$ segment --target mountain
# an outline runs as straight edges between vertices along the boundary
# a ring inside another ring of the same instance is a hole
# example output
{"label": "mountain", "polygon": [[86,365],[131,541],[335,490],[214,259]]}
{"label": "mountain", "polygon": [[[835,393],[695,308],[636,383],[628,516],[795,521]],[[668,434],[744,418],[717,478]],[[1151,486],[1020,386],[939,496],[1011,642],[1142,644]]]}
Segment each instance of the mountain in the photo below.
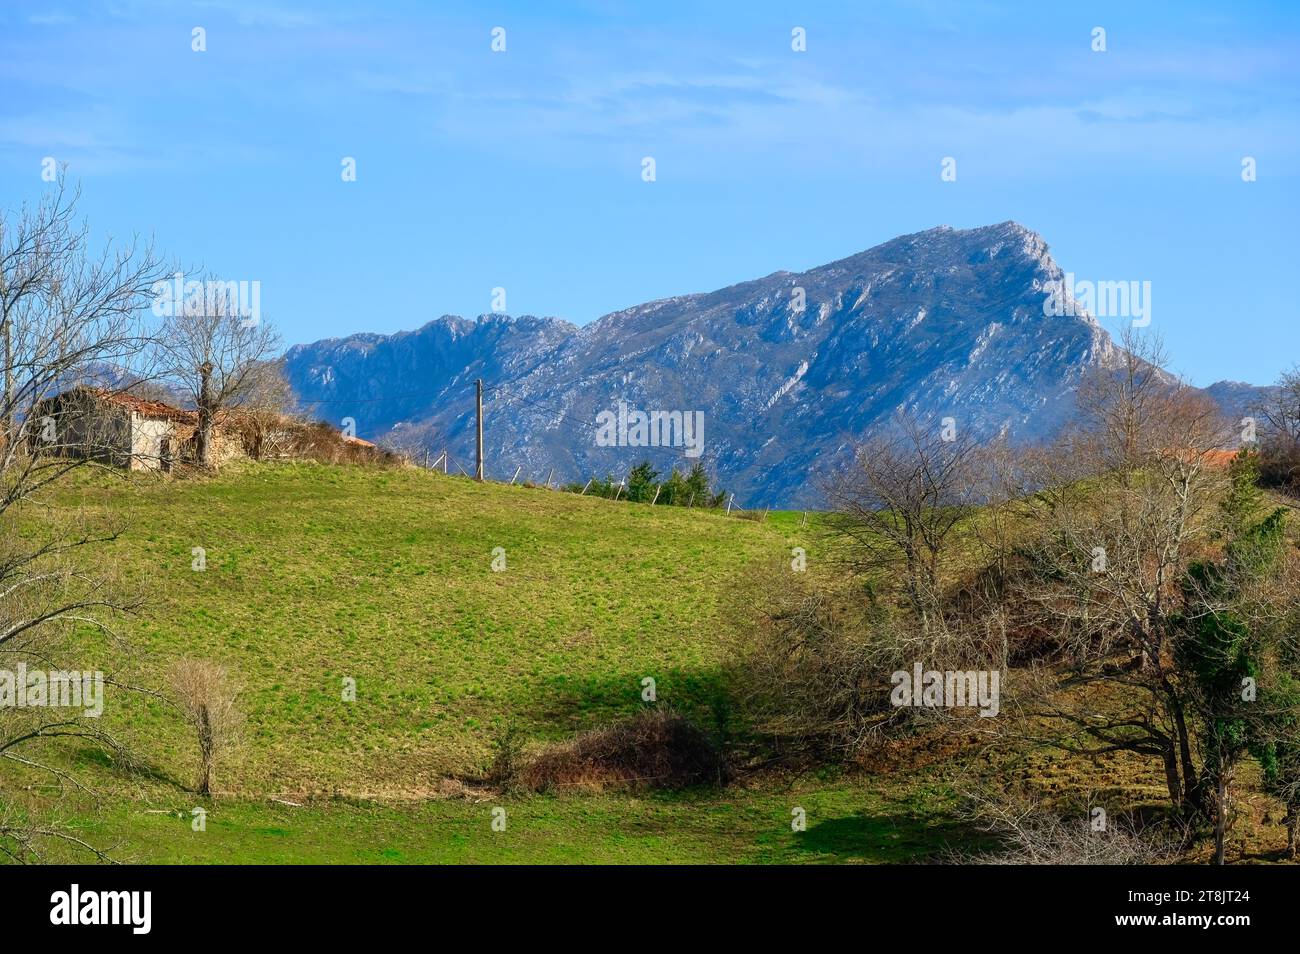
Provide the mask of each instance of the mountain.
{"label": "mountain", "polygon": [[[447,315],[417,330],[388,336],[360,335],[292,347],[284,359],[289,381],[308,408],[333,421],[354,417],[360,437],[450,452],[469,471],[474,449],[474,378],[485,379],[485,454],[489,476],[507,479],[522,467],[522,479],[584,480],[591,475],[623,475],[634,462],[650,457],[660,469],[693,464],[682,448],[605,446],[597,424],[617,414],[622,401],[630,411],[703,412],[703,459],[743,506],[812,506],[820,500],[817,478],[849,460],[854,442],[902,412],[938,422],[947,417],[977,437],[1006,432],[1023,443],[1047,438],[1073,414],[1075,390],[1090,367],[1115,365],[1122,353],[1090,314],[1047,316],[1042,303],[1063,274],[1041,236],[1012,221],[968,230],[941,227],[900,237],[851,257],[800,273],[781,272],[716,291],[658,300],[610,314],[580,329],[552,318],[484,316],[473,322]],[[1223,382],[1220,396],[1234,407],[1247,399],[1246,387]]]}
{"label": "mountain", "polygon": [[[291,347],[284,357],[285,372],[305,412],[341,425],[346,417],[355,420],[358,436],[396,443],[408,448],[442,446],[450,425],[459,423],[463,432],[465,412],[470,411],[468,455],[472,459],[474,381],[479,377],[491,383],[525,379],[553,350],[578,331],[574,325],[553,319],[493,315],[473,321],[446,315],[414,331],[386,335],[362,334]],[[463,460],[468,452],[461,446],[455,452]]]}
{"label": "mountain", "polygon": [[1265,400],[1276,393],[1277,388],[1272,386],[1257,386],[1242,382],[1224,380],[1217,382],[1204,389],[1205,393],[1213,399],[1223,411],[1225,415],[1234,421],[1239,421],[1244,417],[1258,415],[1260,400]]}

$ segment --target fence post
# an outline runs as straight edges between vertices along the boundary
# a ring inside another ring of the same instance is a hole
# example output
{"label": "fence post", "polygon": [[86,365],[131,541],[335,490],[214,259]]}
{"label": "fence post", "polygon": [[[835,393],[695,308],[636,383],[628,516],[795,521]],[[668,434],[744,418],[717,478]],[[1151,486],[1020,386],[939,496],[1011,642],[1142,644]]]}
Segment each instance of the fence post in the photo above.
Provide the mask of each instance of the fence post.
{"label": "fence post", "polygon": [[731,511],[732,505],[734,501],[734,492],[730,494],[727,505],[726,514],[729,515]]}
{"label": "fence post", "polygon": [[522,465],[518,465],[515,475],[511,478],[510,484],[513,485],[522,469]]}
{"label": "fence post", "polygon": [[656,488],[656,492],[652,501],[652,507],[656,503],[662,489],[662,485],[660,485]]}
{"label": "fence post", "polygon": [[581,490],[580,496],[585,494],[590,485],[594,481],[594,477],[590,478],[584,486],[582,492]]}

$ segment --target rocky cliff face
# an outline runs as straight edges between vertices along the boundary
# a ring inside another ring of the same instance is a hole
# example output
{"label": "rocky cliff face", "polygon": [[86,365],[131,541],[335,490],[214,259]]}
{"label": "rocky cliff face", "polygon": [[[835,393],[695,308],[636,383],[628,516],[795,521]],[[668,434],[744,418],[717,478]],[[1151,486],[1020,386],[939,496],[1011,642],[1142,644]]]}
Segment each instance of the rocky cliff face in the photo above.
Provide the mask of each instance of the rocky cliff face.
{"label": "rocky cliff face", "polygon": [[[801,273],[781,272],[720,290],[659,300],[610,314],[580,329],[553,319],[485,317],[472,321],[446,316],[417,330],[390,336],[360,335],[292,348],[284,360],[291,383],[311,411],[334,422],[353,416],[361,436],[450,451],[461,461],[473,460],[473,379],[487,382],[485,442],[489,474],[507,479],[522,465],[524,476],[542,480],[553,467],[558,481],[621,473],[645,457],[664,469],[692,464],[685,447],[625,446],[640,437],[633,412],[703,412],[703,459],[745,507],[816,505],[817,478],[848,461],[854,441],[903,412],[938,423],[944,418],[982,438],[1006,431],[1018,442],[1047,438],[1073,413],[1075,389],[1088,368],[1115,364],[1120,352],[1091,316],[1044,316],[1043,301],[1062,274],[1039,235],[1013,222],[968,230],[943,227],[901,237],[848,258]],[[629,422],[612,443],[596,427],[601,412],[619,413],[621,403]]]}
{"label": "rocky cliff face", "polygon": [[291,347],[284,359],[287,376],[306,412],[339,425],[349,416],[355,421],[358,435],[369,439],[397,441],[407,447],[442,446],[447,435],[444,425],[470,413],[471,437],[475,378],[482,378],[490,384],[523,379],[536,370],[545,357],[578,330],[567,322],[529,317],[489,316],[476,321],[445,315],[417,330],[389,335],[361,334]]}

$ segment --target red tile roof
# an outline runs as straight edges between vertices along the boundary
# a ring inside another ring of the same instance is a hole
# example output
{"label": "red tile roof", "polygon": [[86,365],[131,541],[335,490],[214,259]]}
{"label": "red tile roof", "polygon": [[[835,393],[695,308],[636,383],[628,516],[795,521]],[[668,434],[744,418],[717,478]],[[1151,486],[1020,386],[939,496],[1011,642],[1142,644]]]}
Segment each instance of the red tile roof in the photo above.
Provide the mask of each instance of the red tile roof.
{"label": "red tile roof", "polygon": [[191,420],[194,416],[194,412],[180,409],[162,402],[147,400],[128,393],[101,388],[90,387],[84,389],[101,401],[128,409],[145,417],[179,420]]}
{"label": "red tile roof", "polygon": [[1169,452],[1175,457],[1187,463],[1197,462],[1204,467],[1211,470],[1227,470],[1238,453],[1238,450],[1222,449],[1193,450],[1179,448]]}
{"label": "red tile roof", "polygon": [[1206,466],[1215,469],[1226,469],[1231,465],[1232,461],[1237,455],[1237,450],[1213,450],[1206,453],[1205,458]]}

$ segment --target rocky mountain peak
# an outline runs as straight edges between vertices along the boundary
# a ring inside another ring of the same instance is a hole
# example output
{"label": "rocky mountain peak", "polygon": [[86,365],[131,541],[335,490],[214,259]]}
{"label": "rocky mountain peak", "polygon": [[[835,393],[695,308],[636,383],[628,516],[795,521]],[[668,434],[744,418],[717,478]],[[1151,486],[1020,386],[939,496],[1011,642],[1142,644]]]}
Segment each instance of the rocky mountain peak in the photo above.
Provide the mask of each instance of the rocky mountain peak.
{"label": "rocky mountain peak", "polygon": [[580,329],[560,319],[483,315],[473,322],[446,315],[413,332],[334,339],[291,349],[284,360],[290,381],[305,402],[357,420],[359,434],[374,440],[400,436],[470,460],[473,449],[473,379],[480,376],[493,386],[484,433],[489,473],[508,477],[519,467],[536,478],[552,470],[561,480],[624,474],[633,463],[649,457],[661,469],[690,465],[681,447],[600,447],[595,440],[595,417],[622,404],[647,411],[704,411],[706,463],[745,506],[817,504],[817,477],[845,463],[856,440],[904,412],[939,422],[945,417],[979,437],[1005,433],[1022,442],[1046,438],[1072,416],[1078,382],[1092,365],[1112,366],[1123,355],[1091,315],[1047,315],[1042,303],[1064,276],[1041,235],[1012,220],[968,230],[939,226],[905,235],[836,261],[800,272],[783,271],[709,292],[670,297],[615,311]]}

